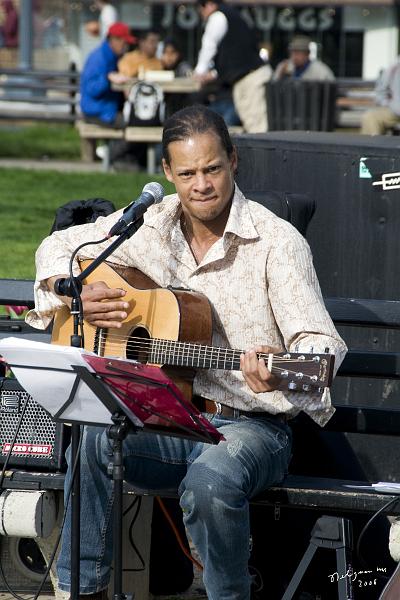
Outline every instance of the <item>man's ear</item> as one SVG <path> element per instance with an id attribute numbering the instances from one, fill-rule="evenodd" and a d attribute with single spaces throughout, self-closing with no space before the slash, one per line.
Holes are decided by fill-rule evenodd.
<path id="1" fill-rule="evenodd" d="M 230 157 L 230 161 L 232 172 L 235 174 L 237 170 L 238 162 L 238 158 L 236 146 L 234 146 L 233 149 L 233 151 Z"/>
<path id="2" fill-rule="evenodd" d="M 165 175 L 168 181 L 173 183 L 173 179 L 172 175 L 171 168 L 167 162 L 163 157 L 162 160 L 162 165 L 164 172 Z"/>

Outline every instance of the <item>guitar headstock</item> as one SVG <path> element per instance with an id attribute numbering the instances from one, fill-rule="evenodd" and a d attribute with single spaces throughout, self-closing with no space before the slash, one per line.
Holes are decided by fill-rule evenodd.
<path id="1" fill-rule="evenodd" d="M 280 377 L 287 382 L 288 389 L 292 391 L 305 392 L 314 391 L 318 388 L 322 392 L 324 387 L 329 387 L 332 382 L 335 356 L 327 353 L 315 354 L 310 354 L 285 352 L 274 354 L 272 365 L 272 372 Z"/>

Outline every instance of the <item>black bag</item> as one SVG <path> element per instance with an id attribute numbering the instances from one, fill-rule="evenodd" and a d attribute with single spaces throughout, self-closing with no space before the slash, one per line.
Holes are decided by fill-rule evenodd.
<path id="1" fill-rule="evenodd" d="M 138 82 L 132 86 L 127 100 L 124 107 L 124 115 L 127 126 L 160 126 L 164 120 L 165 110 L 164 94 L 160 86 L 154 83 L 142 82 Z"/>
<path id="2" fill-rule="evenodd" d="M 66 229 L 71 226 L 94 222 L 100 216 L 107 216 L 113 213 L 116 209 L 111 201 L 101 198 L 92 198 L 94 199 L 82 200 L 74 200 L 67 203 L 57 209 L 55 219 L 51 229 L 50 234 L 56 231 Z"/>

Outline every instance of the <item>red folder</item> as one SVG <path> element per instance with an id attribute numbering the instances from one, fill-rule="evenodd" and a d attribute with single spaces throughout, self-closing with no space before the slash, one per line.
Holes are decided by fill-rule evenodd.
<path id="1" fill-rule="evenodd" d="M 186 400 L 177 386 L 164 372 L 161 368 L 126 360 L 94 356 L 85 354 L 82 356 L 119 400 L 120 405 L 125 414 L 131 417 L 132 422 L 145 430 L 163 434 L 216 443 L 225 438 L 218 431 L 197 409 L 193 404 Z"/>

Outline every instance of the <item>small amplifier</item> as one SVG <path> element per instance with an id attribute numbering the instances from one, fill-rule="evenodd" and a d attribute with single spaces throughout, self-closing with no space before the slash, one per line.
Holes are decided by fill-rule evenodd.
<path id="1" fill-rule="evenodd" d="M 53 421 L 51 417 L 20 385 L 16 379 L 4 378 L 0 380 L 0 466 L 4 463 L 9 452 L 22 411 L 26 403 L 25 411 L 8 465 L 34 469 L 54 471 L 65 470 L 66 465 L 64 456 L 66 448 L 69 442 L 69 432 L 70 428 L 60 423 Z"/>

